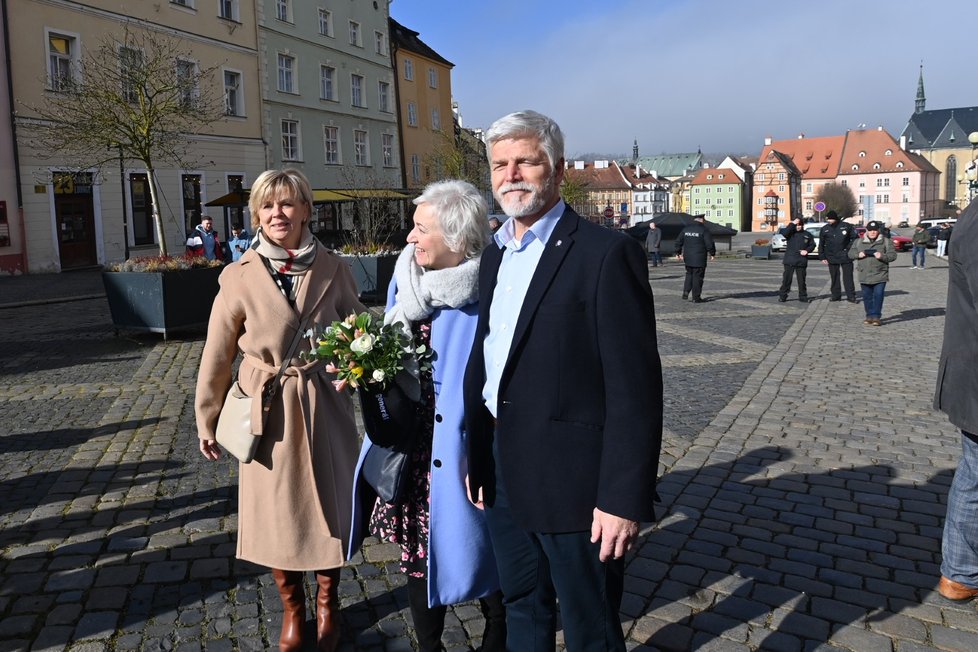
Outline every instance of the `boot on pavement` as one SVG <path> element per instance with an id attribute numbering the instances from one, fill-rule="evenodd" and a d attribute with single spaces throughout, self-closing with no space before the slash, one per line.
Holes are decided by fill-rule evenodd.
<path id="1" fill-rule="evenodd" d="M 317 606 L 316 622 L 317 626 L 317 649 L 321 652 L 334 652 L 338 646 L 340 637 L 338 586 L 340 578 L 341 568 L 316 571 L 318 590 L 316 602 Z"/>
<path id="2" fill-rule="evenodd" d="M 276 569 L 272 569 L 272 575 L 277 586 L 283 607 L 282 622 L 279 643 L 280 650 L 284 652 L 299 652 L 303 646 L 303 631 L 305 620 L 305 594 L 303 586 L 303 573 L 299 571 L 288 571 Z"/>

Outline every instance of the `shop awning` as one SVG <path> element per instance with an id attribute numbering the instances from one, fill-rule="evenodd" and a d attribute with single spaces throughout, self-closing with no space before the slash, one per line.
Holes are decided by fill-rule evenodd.
<path id="1" fill-rule="evenodd" d="M 211 201 L 206 203 L 205 206 L 212 207 L 239 207 L 246 206 L 248 202 L 249 190 L 236 190 L 228 193 Z"/>
<path id="2" fill-rule="evenodd" d="M 320 189 L 322 190 L 313 190 L 313 198 L 314 202 L 352 201 L 354 198 L 347 194 L 332 190 Z"/>
<path id="3" fill-rule="evenodd" d="M 394 200 L 411 199 L 416 196 L 395 190 L 389 189 L 342 189 L 342 193 L 347 195 L 354 199 L 390 199 Z"/>

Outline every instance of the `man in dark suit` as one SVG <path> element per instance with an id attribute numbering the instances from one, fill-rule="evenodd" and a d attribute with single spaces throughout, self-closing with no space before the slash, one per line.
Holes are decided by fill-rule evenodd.
<path id="1" fill-rule="evenodd" d="M 637 538 L 639 522 L 652 520 L 662 423 L 662 382 L 647 261 L 639 243 L 622 234 L 587 222 L 564 204 L 558 192 L 563 173 L 563 135 L 551 119 L 530 110 L 503 116 L 486 133 L 494 194 L 509 217 L 483 254 L 480 271 L 480 315 L 464 385 L 469 451 L 469 489 L 474 503 L 485 506 L 507 609 L 507 650 L 543 650 L 555 648 L 556 604 L 559 600 L 566 644 L 569 650 L 625 650 L 618 612 L 623 590 L 624 556 Z"/>
<path id="2" fill-rule="evenodd" d="M 705 217 L 701 215 L 695 215 L 691 223 L 685 226 L 683 230 L 676 239 L 675 250 L 679 259 L 684 261 L 686 269 L 682 299 L 687 299 L 692 292 L 692 301 L 699 304 L 704 301 L 701 296 L 707 260 L 714 260 L 716 250 L 713 238 L 705 224 Z"/>
<path id="3" fill-rule="evenodd" d="M 978 241 L 978 200 L 974 200 L 965 210 L 956 224 L 957 235 L 949 242 L 948 289 L 943 345 L 938 368 L 934 407 L 946 413 L 951 423 L 961 430 L 962 452 L 948 495 L 946 517 L 943 533 L 941 575 L 937 591 L 950 600 L 969 600 L 978 596 L 978 462 L 978 356 L 975 352 L 975 343 L 978 339 L 978 258 L 975 254 L 975 246 Z"/>

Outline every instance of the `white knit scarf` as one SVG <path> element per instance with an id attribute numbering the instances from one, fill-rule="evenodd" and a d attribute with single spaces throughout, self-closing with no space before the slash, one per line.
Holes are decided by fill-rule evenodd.
<path id="1" fill-rule="evenodd" d="M 481 255 L 465 260 L 457 266 L 443 269 L 425 269 L 418 265 L 415 259 L 415 244 L 408 244 L 399 256 L 394 271 L 397 288 L 394 304 L 383 317 L 385 325 L 400 321 L 407 333 L 411 333 L 411 323 L 427 318 L 438 307 L 458 308 L 478 300 L 478 269 Z"/>

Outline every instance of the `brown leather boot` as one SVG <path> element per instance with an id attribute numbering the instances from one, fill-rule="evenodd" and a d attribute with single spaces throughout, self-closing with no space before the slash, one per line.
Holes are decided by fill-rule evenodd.
<path id="1" fill-rule="evenodd" d="M 272 575 L 276 583 L 283 606 L 282 622 L 279 643 L 280 651 L 299 652 L 303 646 L 303 632 L 305 620 L 305 595 L 303 585 L 303 573 L 299 571 L 288 571 L 272 569 Z"/>
<path id="2" fill-rule="evenodd" d="M 316 622 L 317 626 L 317 649 L 321 652 L 334 652 L 338 646 L 340 638 L 340 610 L 338 598 L 338 585 L 340 578 L 341 568 L 315 571 L 318 585 Z"/>

